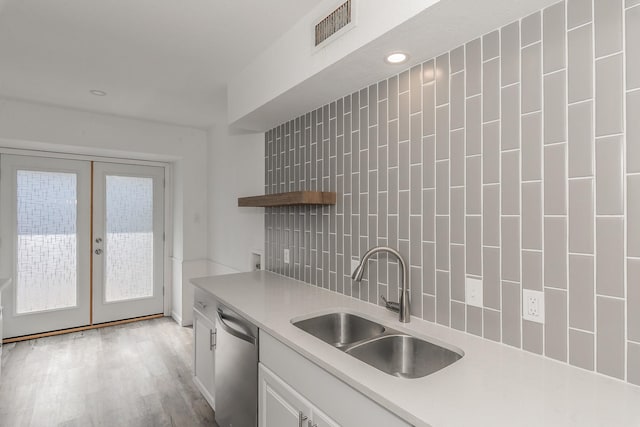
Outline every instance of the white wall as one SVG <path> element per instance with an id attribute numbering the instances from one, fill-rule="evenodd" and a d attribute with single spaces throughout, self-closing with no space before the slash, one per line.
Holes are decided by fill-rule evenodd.
<path id="1" fill-rule="evenodd" d="M 93 113 L 15 100 L 0 99 L 0 147 L 19 148 L 170 162 L 173 166 L 173 212 L 174 228 L 173 241 L 169 246 L 171 260 L 172 294 L 173 300 L 171 313 L 185 325 L 191 322 L 192 291 L 187 279 L 207 270 L 207 198 L 202 196 L 207 194 L 207 132 L 199 129 Z"/>
<path id="2" fill-rule="evenodd" d="M 314 50 L 312 42 L 313 28 L 317 20 L 334 10 L 343 1 L 331 0 L 324 0 L 272 45 L 255 58 L 229 82 L 229 121 L 233 123 L 275 98 L 326 68 L 332 65 L 363 46 L 431 6 L 440 0 L 405 0 L 391 2 L 387 0 L 355 0 L 357 25 L 347 33 L 318 51 Z"/>
<path id="3" fill-rule="evenodd" d="M 208 250 L 210 263 L 209 274 L 225 274 L 235 272 L 252 270 L 251 251 L 264 249 L 264 208 L 237 208 L 237 197 L 264 194 L 264 134 L 235 131 L 228 127 L 228 118 L 226 112 L 226 98 L 223 98 L 217 109 L 214 127 L 210 130 L 208 151 L 209 223 Z"/>

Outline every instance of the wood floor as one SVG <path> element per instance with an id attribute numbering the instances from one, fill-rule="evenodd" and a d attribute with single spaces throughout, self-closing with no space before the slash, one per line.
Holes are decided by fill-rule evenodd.
<path id="1" fill-rule="evenodd" d="M 215 426 L 214 413 L 195 386 L 192 379 L 192 329 L 179 327 L 171 318 L 163 318 L 5 345 L 3 349 L 0 382 L 0 427 L 32 426 L 37 427 L 60 426 L 117 426 L 182 427 Z"/>

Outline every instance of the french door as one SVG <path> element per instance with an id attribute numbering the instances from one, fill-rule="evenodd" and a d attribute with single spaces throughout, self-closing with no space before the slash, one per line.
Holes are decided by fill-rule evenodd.
<path id="1" fill-rule="evenodd" d="M 3 291 L 2 300 L 4 307 L 4 338 L 8 338 L 84 326 L 163 312 L 163 214 L 164 208 L 163 191 L 164 168 L 15 155 L 0 155 L 0 227 L 2 234 L 0 250 L 0 275 L 13 276 L 12 284 Z"/>
<path id="2" fill-rule="evenodd" d="M 94 163 L 93 255 L 93 323 L 101 323 L 163 312 L 163 261 L 164 221 L 163 217 L 164 169 L 157 167 L 103 163 Z"/>
<path id="3" fill-rule="evenodd" d="M 2 271 L 13 277 L 12 284 L 3 290 L 2 301 L 4 308 L 4 334 L 7 338 L 52 330 L 63 329 L 88 324 L 90 319 L 90 241 L 91 167 L 90 162 L 32 157 L 2 155 L 0 161 L 0 178 L 2 230 Z"/>

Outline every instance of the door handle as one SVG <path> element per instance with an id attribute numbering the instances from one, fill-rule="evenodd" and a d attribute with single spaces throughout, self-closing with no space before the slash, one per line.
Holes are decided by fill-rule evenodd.
<path id="1" fill-rule="evenodd" d="M 95 239 L 95 242 L 99 244 L 100 243 L 102 242 L 102 238 L 99 237 Z"/>
<path id="2" fill-rule="evenodd" d="M 307 420 L 309 418 L 301 411 L 299 411 L 299 416 L 298 420 L 299 422 L 299 426 L 297 427 L 303 427 L 303 422 Z"/>
<path id="3" fill-rule="evenodd" d="M 210 351 L 216 349 L 217 345 L 217 329 L 214 328 L 213 330 L 210 330 Z"/>
<path id="4" fill-rule="evenodd" d="M 103 252 L 103 250 L 98 248 L 98 249 L 95 250 L 95 254 L 97 255 L 101 255 Z"/>
<path id="5" fill-rule="evenodd" d="M 248 342 L 253 345 L 256 345 L 256 338 L 252 336 L 245 334 L 234 329 L 227 324 L 224 319 L 224 315 L 220 310 L 216 311 L 218 322 L 224 331 L 238 338 Z"/>

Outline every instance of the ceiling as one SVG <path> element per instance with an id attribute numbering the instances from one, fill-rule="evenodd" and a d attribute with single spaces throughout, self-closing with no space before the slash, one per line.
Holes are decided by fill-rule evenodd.
<path id="1" fill-rule="evenodd" d="M 254 56 L 272 43 L 317 4 L 316 0 L 57 0 L 0 0 L 0 97 L 14 98 L 99 112 L 154 120 L 198 127 L 209 127 L 230 76 L 248 64 Z M 90 93 L 94 89 L 105 91 L 109 94 L 101 98 Z"/>
<path id="2" fill-rule="evenodd" d="M 462 45 L 467 42 L 557 2 L 556 0 L 441 0 L 408 20 L 325 68 L 233 122 L 234 127 L 263 131 L 270 129 L 292 118 L 389 77 L 424 61 Z M 391 66 L 382 60 L 386 54 L 395 50 L 400 50 L 410 53 L 410 58 L 406 63 Z"/>

